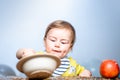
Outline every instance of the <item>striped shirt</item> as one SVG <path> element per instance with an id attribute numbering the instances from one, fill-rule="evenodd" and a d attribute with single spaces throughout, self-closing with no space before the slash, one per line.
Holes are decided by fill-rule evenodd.
<path id="1" fill-rule="evenodd" d="M 61 59 L 61 65 L 53 72 L 52 77 L 59 76 L 60 76 L 69 68 L 70 62 L 68 58 L 69 57 L 64 57 L 66 58 Z"/>

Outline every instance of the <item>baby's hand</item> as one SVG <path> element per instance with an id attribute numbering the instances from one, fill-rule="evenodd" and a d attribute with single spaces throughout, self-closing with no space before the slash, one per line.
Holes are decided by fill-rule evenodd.
<path id="1" fill-rule="evenodd" d="M 27 56 L 32 55 L 36 53 L 33 49 L 28 49 L 23 48 L 19 49 L 16 53 L 16 57 L 19 59 L 20 59 Z"/>
<path id="2" fill-rule="evenodd" d="M 81 77 L 88 77 L 92 76 L 91 72 L 85 69 L 85 70 L 78 75 Z"/>

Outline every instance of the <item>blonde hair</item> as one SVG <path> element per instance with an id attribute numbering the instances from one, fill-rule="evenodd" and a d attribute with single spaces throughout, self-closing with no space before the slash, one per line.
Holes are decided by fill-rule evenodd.
<path id="1" fill-rule="evenodd" d="M 72 43 L 71 47 L 73 47 L 74 43 L 75 43 L 76 35 L 74 27 L 68 22 L 63 20 L 57 20 L 53 22 L 49 25 L 48 26 L 45 33 L 44 40 L 45 40 L 49 31 L 54 28 L 66 29 L 71 31 L 71 36 L 72 40 L 71 44 Z"/>

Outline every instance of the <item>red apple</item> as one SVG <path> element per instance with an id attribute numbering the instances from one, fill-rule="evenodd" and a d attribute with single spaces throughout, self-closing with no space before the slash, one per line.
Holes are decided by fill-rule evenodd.
<path id="1" fill-rule="evenodd" d="M 117 62 L 118 61 L 107 59 L 103 61 L 102 62 L 100 66 L 100 73 L 102 77 L 109 78 L 114 78 L 118 76 L 119 72 L 119 66 Z"/>

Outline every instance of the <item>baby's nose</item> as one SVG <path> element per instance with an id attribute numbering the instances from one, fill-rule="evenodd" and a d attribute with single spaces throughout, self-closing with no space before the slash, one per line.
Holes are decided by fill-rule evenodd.
<path id="1" fill-rule="evenodd" d="M 57 42 L 54 44 L 56 45 L 54 46 L 59 48 L 60 47 L 60 43 L 58 42 Z"/>

